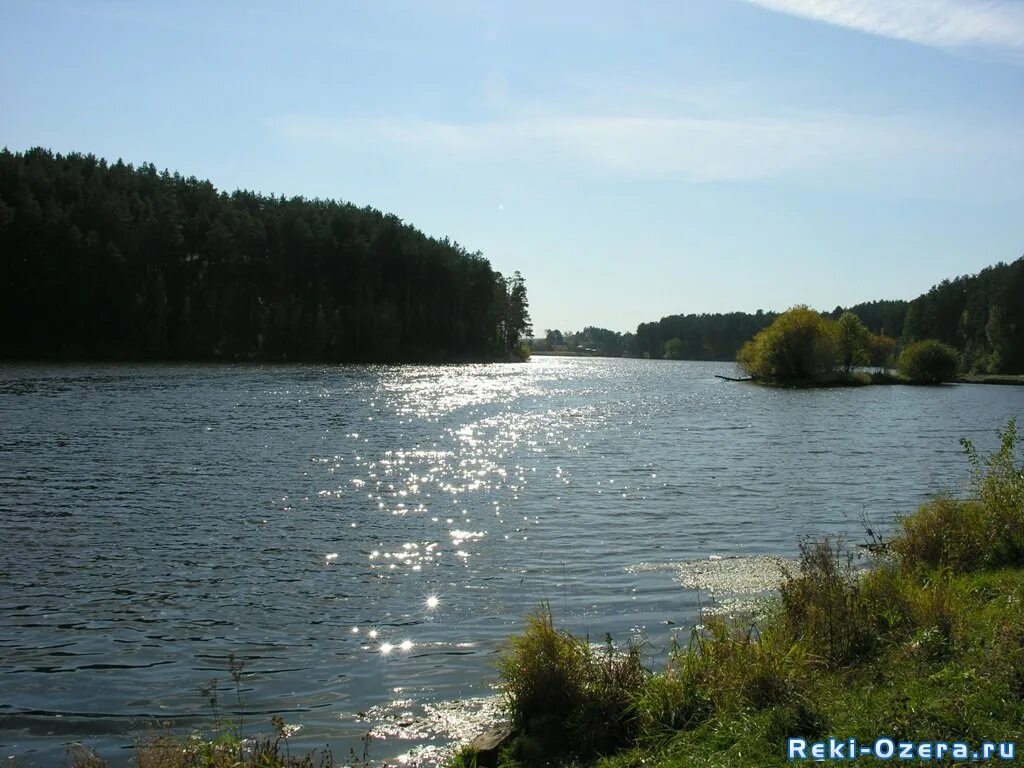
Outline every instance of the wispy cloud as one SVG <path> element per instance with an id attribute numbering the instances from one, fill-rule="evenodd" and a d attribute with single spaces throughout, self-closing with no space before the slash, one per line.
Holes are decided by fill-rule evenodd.
<path id="1" fill-rule="evenodd" d="M 730 182 L 780 178 L 887 186 L 906 179 L 925 188 L 947 176 L 988 176 L 1000 169 L 1022 166 L 1024 141 L 999 129 L 964 125 L 935 126 L 923 120 L 826 114 L 816 115 L 727 119 L 686 117 L 556 116 L 469 123 L 446 122 L 418 119 L 327 119 L 304 116 L 281 117 L 269 122 L 273 130 L 290 141 L 361 153 L 377 151 L 392 157 L 398 155 L 429 163 L 541 168 L 544 174 L 559 171 L 618 179 L 678 179 L 696 182 Z"/>
<path id="2" fill-rule="evenodd" d="M 950 48 L 974 46 L 1024 51 L 1024 3 L 1019 0 L 745 0 L 769 10 L 812 19 L 873 34 L 941 48 Z"/>
<path id="3" fill-rule="evenodd" d="M 328 120 L 293 116 L 271 121 L 275 129 L 294 140 L 329 144 L 340 148 L 389 150 L 399 146 L 429 157 L 456 157 L 462 162 L 519 162 L 527 158 L 548 162 L 567 163 L 597 171 L 635 177 L 679 176 L 695 181 L 730 181 L 766 178 L 809 166 L 847 131 L 815 121 L 741 120 L 647 117 L 539 117 L 467 124 L 411 119 Z"/>

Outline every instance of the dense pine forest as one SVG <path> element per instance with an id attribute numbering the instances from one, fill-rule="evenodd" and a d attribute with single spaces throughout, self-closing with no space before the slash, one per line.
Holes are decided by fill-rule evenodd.
<path id="1" fill-rule="evenodd" d="M 1024 256 L 1010 264 L 1000 264 L 984 269 L 977 275 L 945 280 L 907 305 L 902 335 L 908 341 L 930 338 L 937 339 L 960 350 L 962 367 L 966 370 L 994 373 L 1024 373 Z"/>
<path id="2" fill-rule="evenodd" d="M 59 155 L 40 148 L 15 154 L 4 149 L 0 159 L 0 355 L 6 359 L 428 361 L 513 360 L 530 328 L 526 292 L 522 276 L 502 277 L 479 252 L 471 254 L 456 243 L 427 237 L 395 216 L 339 202 L 268 196 L 245 191 L 219 192 L 210 182 L 157 170 L 152 164 L 136 166 L 79 154 Z"/>
<path id="3" fill-rule="evenodd" d="M 848 308 L 838 307 L 825 314 L 835 321 L 847 310 L 853 312 L 872 333 L 893 338 L 901 347 L 925 339 L 936 339 L 957 349 L 964 372 L 1016 374 L 1024 372 L 1024 256 L 1009 264 L 1001 263 L 982 270 L 979 274 L 946 280 L 912 301 L 886 300 L 861 303 Z M 744 313 L 671 315 L 654 322 L 640 323 L 635 333 L 620 333 L 591 326 L 576 334 L 553 329 L 530 344 L 536 351 L 559 350 L 587 354 L 704 360 L 733 361 L 741 346 L 776 319 L 777 313 L 759 311 L 754 314 Z"/>

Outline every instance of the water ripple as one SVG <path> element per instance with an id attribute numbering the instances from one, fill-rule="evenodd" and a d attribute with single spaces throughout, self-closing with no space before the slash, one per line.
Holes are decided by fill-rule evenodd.
<path id="1" fill-rule="evenodd" d="M 0 740 L 22 767 L 62 762 L 67 741 L 86 740 L 118 765 L 127 765 L 131 740 L 160 720 L 191 729 L 206 716 L 198 687 L 216 676 L 229 708 L 228 655 L 243 659 L 247 722 L 269 732 L 268 713 L 281 712 L 299 726 L 292 748 L 330 743 L 342 755 L 376 724 L 357 714 L 375 711 L 386 722 L 398 701 L 408 701 L 419 728 L 432 712 L 455 722 L 454 700 L 489 701 L 496 651 L 529 611 L 550 602 L 561 622 L 580 633 L 647 636 L 655 656 L 705 608 L 715 570 L 794 555 L 800 536 L 840 532 L 858 538 L 864 514 L 880 530 L 938 488 L 955 488 L 966 474 L 957 439 L 963 435 L 991 448 L 993 430 L 1023 408 L 1018 389 L 1009 387 L 872 388 L 838 391 L 775 391 L 715 380 L 732 365 L 648 361 L 545 358 L 525 365 L 360 367 L 355 366 L 9 365 L 0 370 L 0 514 L 6 557 L 0 568 Z M 373 756 L 394 759 L 423 735 L 415 728 L 408 739 L 389 739 Z M 455 731 L 430 729 L 427 747 L 440 747 Z"/>

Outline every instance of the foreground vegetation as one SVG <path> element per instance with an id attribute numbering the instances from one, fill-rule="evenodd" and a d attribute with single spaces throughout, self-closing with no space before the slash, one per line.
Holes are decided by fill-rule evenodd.
<path id="1" fill-rule="evenodd" d="M 767 620 L 757 623 L 706 618 L 687 646 L 674 649 L 665 668 L 654 674 L 643 667 L 638 647 L 595 646 L 556 627 L 548 609 L 531 618 L 523 634 L 513 639 L 499 666 L 516 737 L 502 749 L 497 761 L 506 768 L 591 763 L 606 768 L 648 765 L 678 766 L 786 765 L 786 737 L 857 739 L 866 744 L 883 735 L 896 739 L 1024 742 L 1024 467 L 1014 464 L 1018 439 L 1015 421 L 1011 420 L 994 455 L 982 458 L 968 441 L 962 441 L 973 472 L 974 496 L 966 500 L 941 495 L 901 521 L 897 534 L 887 543 L 871 533 L 871 569 L 861 569 L 851 551 L 833 540 L 803 544 L 799 570 L 786 576 Z M 454 761 L 461 766 L 475 765 L 478 756 L 465 751 Z"/>
<path id="2" fill-rule="evenodd" d="M 386 362 L 506 359 L 521 356 L 520 339 L 530 333 L 525 284 L 519 273 L 506 279 L 479 252 L 470 253 L 454 242 L 430 238 L 393 215 L 334 201 L 268 196 L 246 191 L 218 192 L 210 182 L 157 170 L 152 164 L 135 166 L 78 154 L 60 155 L 38 148 L 24 153 L 0 153 L 0 358 L 124 359 L 297 360 Z"/>

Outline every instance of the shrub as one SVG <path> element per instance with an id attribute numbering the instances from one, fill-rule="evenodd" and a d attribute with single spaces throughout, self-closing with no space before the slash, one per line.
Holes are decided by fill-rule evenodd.
<path id="1" fill-rule="evenodd" d="M 875 566 L 860 576 L 861 592 L 864 600 L 870 607 L 873 627 L 878 637 L 901 637 L 913 630 L 912 594 L 917 585 L 916 581 L 890 560 L 883 561 L 877 557 Z"/>
<path id="2" fill-rule="evenodd" d="M 984 566 L 990 548 L 995 542 L 989 540 L 985 511 L 982 503 L 972 500 L 960 500 L 947 496 L 939 496 L 924 505 L 914 514 L 901 520 L 901 533 L 892 541 L 892 549 L 904 567 L 951 568 L 958 571 L 973 570 Z"/>
<path id="3" fill-rule="evenodd" d="M 961 443 L 972 465 L 974 499 L 961 500 L 942 495 L 924 505 L 913 515 L 902 520 L 902 533 L 892 543 L 893 550 L 904 566 L 911 568 L 946 568 L 960 572 L 1024 564 L 1024 465 L 1015 465 L 1018 436 L 1015 418 L 1010 420 L 1006 429 L 997 433 L 1000 438 L 1000 449 L 985 458 L 980 456 L 971 441 L 963 439 Z"/>
<path id="4" fill-rule="evenodd" d="M 958 366 L 957 352 L 951 347 L 935 340 L 923 340 L 911 344 L 904 349 L 898 360 L 898 369 L 900 373 L 915 383 L 936 384 L 953 380 Z"/>
<path id="5" fill-rule="evenodd" d="M 648 674 L 641 664 L 639 646 L 632 642 L 623 653 L 613 646 L 609 636 L 604 647 L 595 649 L 587 642 L 555 628 L 549 606 L 545 606 L 537 615 L 529 617 L 525 633 L 514 638 L 499 660 L 499 672 L 513 725 L 557 750 L 586 755 L 615 748 L 627 742 L 634 735 L 634 720 L 631 704 L 634 693 L 641 688 Z"/>
<path id="6" fill-rule="evenodd" d="M 833 665 L 839 665 L 868 655 L 875 647 L 877 636 L 870 618 L 869 604 L 862 592 L 862 585 L 854 566 L 852 554 L 844 550 L 840 542 L 826 538 L 822 541 L 808 541 L 801 544 L 799 572 L 786 578 L 780 588 L 780 623 L 789 636 L 803 643 L 810 652 Z"/>
<path id="7" fill-rule="evenodd" d="M 1014 463 L 1019 439 L 1015 416 L 1009 420 L 1005 430 L 996 430 L 1001 446 L 996 452 L 985 457 L 980 456 L 970 440 L 962 437 L 960 443 L 972 467 L 972 482 L 978 497 L 985 506 L 1008 516 L 1018 523 L 1024 516 L 1024 461 L 1019 467 Z M 1020 533 L 1019 526 L 1013 526 Z"/>
<path id="8" fill-rule="evenodd" d="M 796 306 L 782 314 L 769 326 L 760 332 L 742 347 L 737 356 L 737 363 L 754 379 L 778 382 L 807 380 L 834 371 L 837 359 L 836 336 L 831 322 L 819 313 L 805 306 Z"/>
<path id="9" fill-rule="evenodd" d="M 868 343 L 870 364 L 880 370 L 888 369 L 893 366 L 896 343 L 895 340 L 883 334 L 870 334 Z"/>
<path id="10" fill-rule="evenodd" d="M 950 647 L 954 628 L 954 601 L 946 573 L 942 571 L 923 573 L 906 569 L 900 559 L 876 558 L 872 568 L 863 573 L 853 567 L 853 556 L 836 541 L 808 542 L 801 547 L 801 566 L 799 574 L 786 579 L 781 588 L 780 611 L 776 618 L 779 627 L 795 641 L 801 643 L 809 652 L 833 668 L 869 660 L 891 646 L 915 635 L 927 641 L 927 655 L 933 658 Z"/>
<path id="11" fill-rule="evenodd" d="M 708 623 L 705 637 L 697 647 L 699 653 L 693 660 L 695 677 L 708 688 L 708 697 L 719 711 L 742 709 L 762 710 L 791 701 L 799 687 L 798 681 L 807 672 L 808 660 L 803 647 L 792 643 L 783 635 L 769 633 L 763 636 L 753 625 L 745 631 L 736 625 L 731 626 L 722 618 L 713 618 Z"/>
<path id="12" fill-rule="evenodd" d="M 910 606 L 913 625 L 922 629 L 922 635 L 928 639 L 927 647 L 929 655 L 935 656 L 948 650 L 953 637 L 956 612 L 954 606 L 954 600 L 947 577 L 943 574 L 938 574 L 934 577 L 929 579 L 917 589 L 910 592 Z"/>

